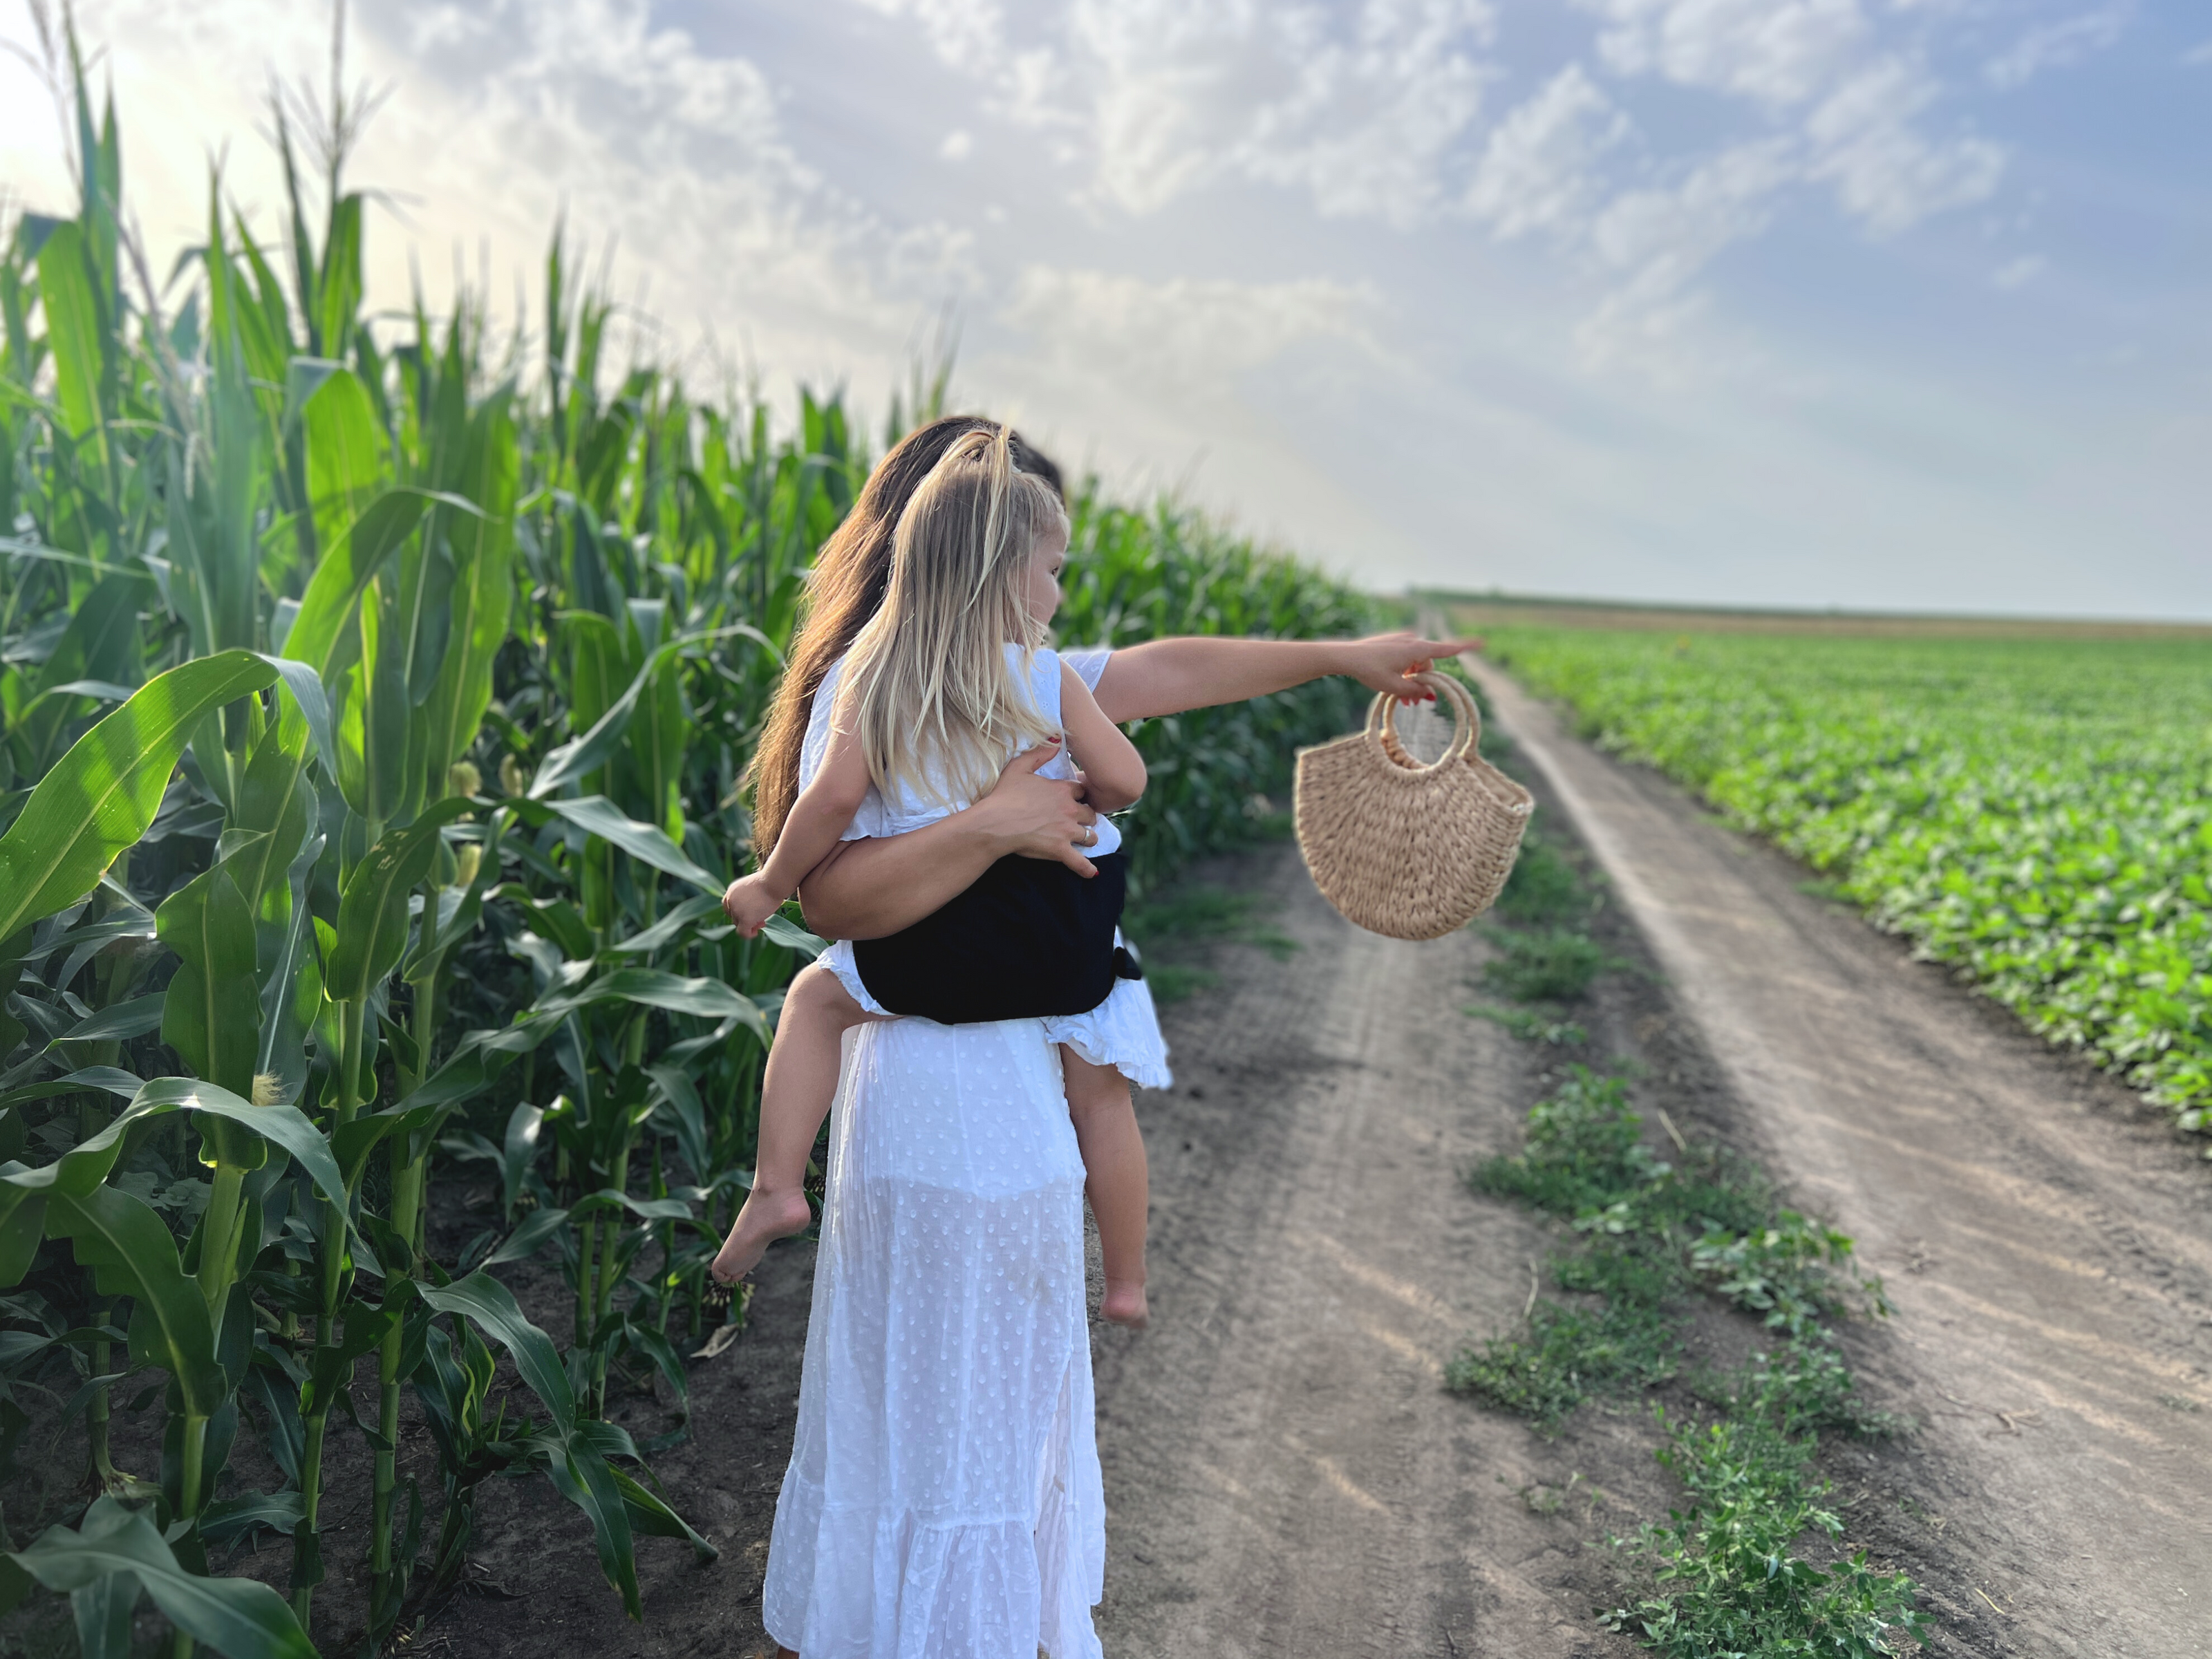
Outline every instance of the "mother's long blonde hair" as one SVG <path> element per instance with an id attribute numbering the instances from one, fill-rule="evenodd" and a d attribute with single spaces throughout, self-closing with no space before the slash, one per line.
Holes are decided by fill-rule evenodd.
<path id="1" fill-rule="evenodd" d="M 1067 529 L 1065 511 L 1049 483 L 1016 467 L 1009 429 L 1000 427 L 958 437 L 920 484 L 897 526 L 884 602 L 856 636 L 842 678 L 839 703 L 852 711 L 873 782 L 891 800 L 903 784 L 920 798 L 951 807 L 987 793 L 1013 748 L 1058 735 L 1036 705 L 1026 684 L 1029 654 L 1044 643 L 1045 627 L 1030 615 L 1024 594 L 1030 556 L 1046 532 Z"/>

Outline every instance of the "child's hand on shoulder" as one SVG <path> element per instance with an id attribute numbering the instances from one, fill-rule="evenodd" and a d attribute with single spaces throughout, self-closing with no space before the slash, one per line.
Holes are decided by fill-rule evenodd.
<path id="1" fill-rule="evenodd" d="M 757 936 L 769 917 L 776 913 L 787 896 L 773 891 L 763 875 L 758 872 L 737 878 L 726 888 L 722 902 L 724 910 L 738 932 L 748 939 Z"/>

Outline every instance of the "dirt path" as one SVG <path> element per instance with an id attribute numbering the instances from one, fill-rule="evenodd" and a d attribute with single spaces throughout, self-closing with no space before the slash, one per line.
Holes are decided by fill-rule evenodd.
<path id="1" fill-rule="evenodd" d="M 2114 1658 L 2212 1654 L 2212 1177 L 2204 1166 L 2121 1089 L 2042 1045 L 2007 1017 L 1844 912 L 1798 891 L 1802 871 L 1719 827 L 1653 773 L 1615 763 L 1563 733 L 1558 717 L 1478 659 L 1472 668 L 1611 879 L 1735 1094 L 1752 1109 L 1780 1178 L 1858 1238 L 1862 1258 L 1885 1275 L 1902 1316 L 1881 1352 L 1896 1369 L 1884 1382 L 1926 1421 L 1927 1508 L 1950 1515 L 1954 1558 L 1972 1565 L 2007 1644 L 2024 1652 Z"/>

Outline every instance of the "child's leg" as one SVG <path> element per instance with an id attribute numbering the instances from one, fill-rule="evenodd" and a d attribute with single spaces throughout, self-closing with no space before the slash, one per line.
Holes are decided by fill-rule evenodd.
<path id="1" fill-rule="evenodd" d="M 882 1018 L 864 1012 L 832 972 L 811 964 L 794 978 L 786 996 L 767 1063 L 761 1101 L 754 1184 L 709 1272 L 719 1282 L 733 1283 L 754 1269 L 770 1242 L 803 1231 L 811 1216 L 803 1188 L 806 1164 L 834 1097 L 839 1073 L 842 1034 L 855 1024 Z"/>
<path id="2" fill-rule="evenodd" d="M 1142 1327 L 1148 1318 L 1146 1284 L 1145 1247 L 1148 1218 L 1148 1171 L 1145 1150 L 1135 1117 L 1127 1080 L 1116 1068 L 1091 1065 L 1065 1044 L 1060 1048 L 1070 1112 L 1086 1170 L 1086 1192 L 1099 1229 L 1106 1280 L 1100 1316 L 1111 1322 Z"/>

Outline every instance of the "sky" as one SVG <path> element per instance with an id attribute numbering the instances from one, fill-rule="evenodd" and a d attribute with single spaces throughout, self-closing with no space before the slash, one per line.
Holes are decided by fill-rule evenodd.
<path id="1" fill-rule="evenodd" d="M 1362 583 L 1734 605 L 2206 618 L 2212 610 L 2212 9 L 2196 0 L 374 0 L 349 19 L 346 76 L 382 94 L 352 163 L 351 185 L 370 191 L 371 303 L 449 302 L 459 273 L 532 318 L 556 221 L 605 265 L 638 345 L 711 384 L 749 372 L 787 407 L 796 383 L 840 386 L 875 417 L 945 317 L 958 327 L 955 403 L 1010 417 L 1048 450 L 1129 493 L 1165 489 Z M 330 0 L 79 0 L 77 23 L 121 118 L 127 203 L 161 268 L 203 234 L 210 177 L 264 235 L 278 228 L 268 87 L 328 82 Z M 61 129 L 38 74 L 32 0 L 1 1 L 0 192 L 15 208 L 70 209 Z"/>

